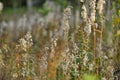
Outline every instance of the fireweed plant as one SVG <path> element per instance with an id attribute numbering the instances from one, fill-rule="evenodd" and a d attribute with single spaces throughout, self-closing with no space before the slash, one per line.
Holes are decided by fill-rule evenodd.
<path id="1" fill-rule="evenodd" d="M 115 79 L 113 77 L 113 68 L 112 61 L 108 61 L 108 57 L 105 55 L 104 54 L 102 50 L 102 39 L 104 24 L 103 7 L 105 3 L 105 1 L 103 0 L 98 0 L 98 2 L 95 1 L 97 0 L 90 0 L 89 3 L 89 12 L 87 11 L 86 6 L 86 0 L 81 0 L 82 6 L 81 16 L 82 18 L 82 24 L 80 24 L 80 28 L 76 31 L 75 32 L 76 36 L 75 34 L 74 39 L 76 40 L 72 41 L 72 44 L 73 50 L 69 50 L 70 46 L 69 45 L 68 50 L 66 50 L 65 54 L 67 54 L 64 58 L 64 60 L 61 65 L 60 69 L 60 71 L 62 67 L 62 72 L 63 74 L 60 73 L 61 76 L 59 77 L 64 77 L 61 79 L 70 80 L 90 80 L 91 77 L 91 80 L 111 80 Z M 68 24 L 67 18 L 64 24 L 64 25 Z M 71 44 L 71 41 L 68 41 L 67 38 L 66 39 L 67 43 Z M 67 27 L 65 31 L 69 31 Z M 98 14 L 98 17 L 96 17 L 96 14 Z M 73 37 L 71 36 L 65 36 L 68 37 Z M 111 69 L 111 71 L 107 71 L 110 69 Z M 97 22 L 96 19 L 99 19 Z M 87 79 L 86 77 L 90 77 Z M 108 64 L 107 65 L 107 66 L 104 65 Z M 90 14 L 89 16 L 87 15 Z M 66 27 L 65 25 L 64 28 Z M 66 9 L 68 9 L 67 7 Z M 67 12 L 69 12 L 70 10 Z M 65 15 L 65 12 L 64 13 Z M 90 74 L 91 73 L 93 74 Z"/>

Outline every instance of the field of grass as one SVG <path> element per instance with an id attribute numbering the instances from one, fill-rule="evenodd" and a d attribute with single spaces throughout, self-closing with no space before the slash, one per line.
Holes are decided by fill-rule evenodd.
<path id="1" fill-rule="evenodd" d="M 104 1 L 102 0 L 98 0 L 97 7 L 95 3 L 96 0 L 90 0 L 89 4 L 88 13 L 84 0 L 80 0 L 82 5 L 80 13 L 78 15 L 77 12 L 74 15 L 72 11 L 73 11 L 71 7 L 69 6 L 65 8 L 62 14 L 56 13 L 53 18 L 49 18 L 52 19 L 48 21 L 46 17 L 44 16 L 45 20 L 39 19 L 31 19 L 35 17 L 30 18 L 30 15 L 23 15 L 23 20 L 21 17 L 21 26 L 20 24 L 18 28 L 18 23 L 17 23 L 13 26 L 11 26 L 8 19 L 4 22 L 1 22 L 0 31 L 0 80 L 119 80 L 120 78 L 120 29 L 119 31 L 120 23 L 120 19 L 119 15 L 113 13 L 110 17 L 106 17 L 106 13 L 104 13 L 104 10 L 103 5 L 105 5 Z M 4 13 L 8 13 L 5 11 L 0 15 L 4 15 Z M 7 22 L 9 23 L 8 25 L 4 23 Z M 33 25 L 32 22 L 37 22 Z M 28 18 L 30 22 L 27 23 Z M 41 8 L 40 12 L 42 11 L 44 13 Z M 3 28 L 3 23 L 5 24 Z M 11 12 L 10 10 L 10 14 L 12 14 Z M 73 20 L 73 16 L 75 17 Z M 8 12 L 9 14 L 9 9 Z M 49 11 L 48 14 L 49 16 Z"/>

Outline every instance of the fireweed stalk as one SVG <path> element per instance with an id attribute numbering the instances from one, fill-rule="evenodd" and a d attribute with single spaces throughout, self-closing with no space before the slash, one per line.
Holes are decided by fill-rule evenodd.
<path id="1" fill-rule="evenodd" d="M 103 6 L 105 3 L 105 1 L 103 0 L 99 0 L 97 6 L 97 8 L 99 16 L 99 20 L 100 22 L 98 30 L 99 30 L 100 36 L 98 39 L 99 39 L 99 44 L 98 45 L 99 47 L 98 50 L 99 48 L 98 52 L 100 52 L 99 55 L 103 54 L 101 52 L 102 37 L 103 29 L 104 24 L 103 13 Z"/>
<path id="2" fill-rule="evenodd" d="M 70 63 L 70 58 L 67 57 L 71 55 L 69 54 L 69 46 L 68 46 L 68 42 L 69 42 L 68 39 L 69 39 L 69 29 L 70 29 L 70 26 L 69 26 L 69 20 L 71 15 L 71 8 L 70 7 L 68 7 L 64 10 L 64 12 L 63 12 L 62 27 L 63 27 L 63 34 L 64 36 L 63 36 L 63 39 L 65 44 L 64 44 L 64 47 L 65 49 L 64 49 L 64 52 L 62 54 L 63 59 L 62 62 L 66 62 L 66 64 L 64 65 L 62 64 L 61 68 L 62 67 L 63 70 L 63 73 L 62 73 L 63 75 L 69 75 L 67 73 L 69 68 L 68 68 Z M 66 76 L 67 77 L 67 76 Z M 67 78 L 66 79 L 67 79 Z"/>
<path id="3" fill-rule="evenodd" d="M 83 63 L 83 67 L 82 67 L 84 72 L 85 69 L 87 69 L 88 64 L 87 66 L 88 61 L 88 57 L 89 45 L 90 40 L 91 28 L 91 18 L 88 17 L 88 14 L 86 8 L 85 1 L 83 0 L 81 0 L 82 4 L 83 2 L 81 15 L 83 19 L 83 24 L 84 22 L 83 26 L 80 27 L 83 27 L 83 35 L 82 39 L 83 37 L 82 41 L 83 39 L 82 51 Z"/>
<path id="4" fill-rule="evenodd" d="M 48 65 L 47 70 L 48 68 L 47 78 L 50 79 L 55 79 L 56 75 L 56 70 L 57 66 L 59 63 L 60 62 L 56 62 L 60 59 L 56 60 L 56 59 L 58 55 L 56 51 L 57 49 L 58 43 L 57 45 L 58 37 L 57 36 L 53 36 L 55 37 L 51 38 L 51 44 L 50 48 L 51 52 L 48 54 L 48 58 L 49 60 L 48 61 Z M 57 55 L 56 56 L 56 54 L 57 54 Z M 60 57 L 60 56 L 59 55 L 59 57 Z"/>
<path id="5" fill-rule="evenodd" d="M 96 9 L 95 10 L 96 7 L 95 2 L 96 4 L 96 0 L 91 0 L 89 1 L 90 11 L 90 16 L 91 24 L 93 27 L 94 42 L 93 51 L 94 55 L 94 59 L 95 61 L 96 48 L 96 37 L 95 26 L 93 26 L 95 21 Z"/>
<path id="6" fill-rule="evenodd" d="M 99 54 L 98 56 L 100 59 L 99 66 L 103 66 L 104 64 L 104 62 L 102 60 L 103 55 L 104 57 L 102 49 L 102 42 L 103 38 L 102 40 L 103 34 L 104 23 L 105 21 L 104 19 L 103 16 L 104 18 L 103 13 L 103 9 L 105 2 L 105 0 L 99 0 L 97 4 L 97 9 L 99 17 L 98 20 L 99 18 L 99 25 L 97 30 L 99 34 L 98 38 L 97 39 L 97 49 L 96 49 Z M 112 65 L 111 64 L 112 60 L 111 60 L 109 61 L 108 62 L 108 66 L 104 67 L 105 71 L 106 71 L 106 75 L 108 75 L 108 76 L 105 77 L 108 79 L 110 79 L 112 77 L 112 73 L 111 73 L 113 69 Z M 109 69 L 107 68 L 111 68 L 111 72 L 107 70 Z M 108 74 L 107 72 L 109 72 L 109 75 Z"/>
<path id="7" fill-rule="evenodd" d="M 63 23 L 64 26 L 62 27 L 66 27 L 64 29 L 64 41 L 66 42 L 65 45 L 65 49 L 63 53 L 62 52 L 63 56 L 62 54 L 63 58 L 63 60 L 59 67 L 59 69 L 62 68 L 62 74 L 62 75 L 60 74 L 61 70 L 60 72 L 59 70 L 59 76 L 61 76 L 63 77 L 61 78 L 66 80 L 75 79 L 76 80 L 77 78 L 78 76 L 79 78 L 79 70 L 77 70 L 79 67 L 79 63 L 78 63 L 75 61 L 78 57 L 79 59 L 78 51 L 79 49 L 77 45 L 74 41 L 73 36 L 70 42 L 68 40 L 69 36 L 68 35 L 69 29 L 69 25 L 68 20 L 70 17 L 71 12 L 69 11 L 71 11 L 69 7 L 65 9 L 64 12 L 64 19 L 63 17 L 64 25 Z M 69 50 L 70 44 L 68 47 L 68 41 L 70 43 L 72 40 L 72 44 L 71 44 L 73 48 L 72 50 Z M 75 74 L 77 75 L 74 75 Z"/>
<path id="8" fill-rule="evenodd" d="M 95 23 L 96 15 L 96 0 L 90 0 L 89 4 L 90 8 L 90 16 L 91 24 L 93 28 L 93 30 L 94 40 L 93 38 L 94 42 L 93 45 L 94 43 L 93 47 L 94 61 L 94 63 L 97 63 L 96 60 L 96 56 L 98 56 L 100 54 L 98 53 L 97 52 L 98 47 L 97 49 L 98 45 L 97 39 L 98 41 L 97 34 L 97 30 L 98 32 L 97 27 L 97 23 Z M 98 73 L 98 67 L 99 67 L 98 64 L 94 64 L 96 65 L 94 66 L 98 65 L 97 66 L 95 69 L 96 71 L 95 71 L 97 74 L 98 76 L 99 71 Z M 100 61 L 101 60 L 97 61 L 100 62 Z M 96 70 L 96 69 L 97 69 L 97 70 Z"/>
<path id="9" fill-rule="evenodd" d="M 69 21 L 71 13 L 71 9 L 72 8 L 68 7 L 64 10 L 63 17 L 62 23 L 63 25 L 64 37 L 65 45 L 68 49 L 68 39 L 69 35 L 68 37 L 69 33 L 69 28 L 70 30 Z"/>
<path id="10" fill-rule="evenodd" d="M 63 53 L 66 54 L 67 54 L 67 56 L 65 55 L 65 57 L 63 63 L 65 63 L 61 65 L 63 70 L 64 78 L 67 80 L 73 79 L 76 80 L 82 79 L 81 78 L 84 73 L 86 69 L 87 71 L 88 69 L 92 70 L 92 64 L 90 65 L 88 65 L 89 61 L 88 59 L 89 43 L 89 37 L 91 33 L 91 22 L 87 15 L 87 12 L 86 7 L 84 3 L 84 0 L 80 1 L 83 3 L 82 10 L 81 14 L 83 19 L 83 24 L 81 27 L 80 25 L 80 29 L 79 28 L 78 35 L 79 33 L 81 38 L 79 39 L 82 40 L 82 44 L 80 40 L 80 46 L 81 44 L 82 46 L 83 47 L 78 47 L 78 46 L 74 41 L 73 39 L 73 43 L 72 46 L 75 47 L 71 50 L 69 50 Z M 81 52 L 82 50 L 82 54 L 81 56 Z M 79 62 L 77 61 L 78 59 L 79 61 Z M 80 53 L 79 51 L 80 48 Z M 78 68 L 80 67 L 81 69 Z M 81 29 L 82 27 L 82 31 Z M 80 33 L 79 32 L 80 31 Z"/>
<path id="11" fill-rule="evenodd" d="M 100 59 L 99 58 L 99 62 L 98 66 L 102 65 L 102 62 L 101 57 L 103 56 L 102 53 L 103 55 L 102 48 L 102 36 L 104 24 L 103 13 L 103 6 L 105 3 L 105 1 L 103 0 L 99 0 L 97 4 L 97 8 L 99 16 L 99 24 L 97 29 L 96 30 L 98 33 L 99 34 L 97 38 L 95 39 L 97 39 L 96 44 L 97 42 L 96 49 L 97 53 L 98 51 L 98 55 L 97 55 Z M 99 73 L 98 70 L 97 73 Z"/>
<path id="12" fill-rule="evenodd" d="M 66 56 L 69 56 L 69 46 L 68 46 L 69 32 L 70 26 L 69 25 L 69 21 L 71 14 L 71 9 L 72 8 L 68 7 L 64 10 L 63 14 L 62 25 L 63 30 L 63 34 L 64 48 L 64 52 L 62 54 L 63 59 L 62 62 L 68 62 L 64 65 L 62 65 L 63 73 L 65 75 L 69 75 L 65 73 L 69 72 L 68 71 L 68 69 L 69 65 L 68 65 L 70 62 L 69 58 Z"/>
<path id="13" fill-rule="evenodd" d="M 98 76 L 98 66 L 95 65 L 97 65 L 96 62 L 97 64 L 96 59 L 96 55 L 100 55 L 96 53 L 97 43 L 97 31 L 96 33 L 97 29 L 96 31 L 97 25 L 97 23 L 95 23 L 96 15 L 96 0 L 91 0 L 89 1 L 90 11 L 90 16 L 91 24 L 93 28 L 93 37 L 94 35 L 93 40 L 94 40 L 93 47 L 93 55 L 94 59 L 93 63 L 96 63 L 93 65 L 97 67 L 93 68 L 95 69 L 95 71 L 97 74 Z M 99 61 L 98 60 L 98 62 L 99 62 Z M 97 69 L 97 70 L 96 71 L 96 69 Z"/>
<path id="14" fill-rule="evenodd" d="M 32 66 L 33 63 L 30 63 L 30 61 L 34 60 L 32 59 L 32 57 L 30 56 L 30 51 L 33 44 L 32 37 L 29 31 L 29 32 L 24 36 L 25 37 L 20 39 L 19 43 L 20 42 L 19 46 L 22 52 L 24 52 L 24 54 L 20 55 L 20 57 L 19 57 L 22 60 L 22 63 L 19 63 L 18 68 L 19 68 L 20 64 L 22 64 L 23 66 L 21 66 L 22 67 L 21 73 L 20 72 L 18 74 L 20 78 L 20 76 L 23 76 L 24 77 L 24 79 L 26 79 L 29 80 L 30 79 L 30 73 L 31 73 L 31 70 L 35 70 L 33 69 L 34 67 Z M 31 65 L 31 66 L 30 65 Z M 31 68 L 32 67 L 32 68 Z"/>

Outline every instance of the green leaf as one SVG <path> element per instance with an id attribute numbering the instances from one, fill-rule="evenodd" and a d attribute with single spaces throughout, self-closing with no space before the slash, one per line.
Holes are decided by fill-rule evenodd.
<path id="1" fill-rule="evenodd" d="M 83 79 L 81 80 L 99 80 L 97 76 L 94 74 L 92 74 L 88 73 L 90 74 L 86 73 L 83 75 Z"/>

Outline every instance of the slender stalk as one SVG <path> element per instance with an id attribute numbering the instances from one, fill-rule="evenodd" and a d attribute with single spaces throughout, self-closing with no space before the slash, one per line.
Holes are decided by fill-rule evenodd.
<path id="1" fill-rule="evenodd" d="M 94 60 L 95 62 L 96 52 L 96 29 L 94 25 L 93 29 L 93 33 L 94 37 L 93 35 L 94 39 L 93 41 L 94 45 L 93 43 L 93 50 Z"/>
<path id="2" fill-rule="evenodd" d="M 102 55 L 102 49 L 101 51 L 102 44 L 102 40 L 103 26 L 103 20 L 104 22 L 103 17 L 103 4 L 105 3 L 104 0 L 99 0 L 97 4 L 97 11 L 98 9 L 99 19 L 100 23 L 98 28 L 99 34 L 98 38 L 96 39 L 98 40 L 97 43 L 98 49 L 97 47 L 99 61 L 98 64 L 98 68 L 101 64 L 102 65 L 101 57 Z M 97 71 L 99 71 L 98 69 Z M 98 73 L 99 75 L 99 72 Z"/>

